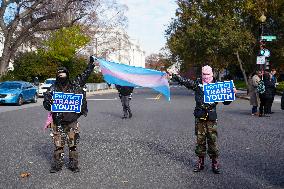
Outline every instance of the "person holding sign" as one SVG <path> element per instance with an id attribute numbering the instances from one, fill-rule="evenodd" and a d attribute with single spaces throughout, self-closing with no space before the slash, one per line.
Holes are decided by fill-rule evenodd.
<path id="1" fill-rule="evenodd" d="M 57 69 L 56 77 L 56 81 L 44 95 L 43 105 L 46 110 L 51 111 L 53 123 L 50 124 L 52 131 L 51 135 L 55 146 L 54 155 L 53 153 L 54 162 L 51 167 L 50 173 L 54 173 L 60 171 L 63 165 L 64 146 L 67 142 L 69 149 L 69 169 L 74 172 L 79 172 L 78 163 L 78 155 L 77 146 L 79 142 L 79 127 L 78 118 L 82 115 L 87 116 L 88 109 L 87 108 L 86 93 L 84 90 L 85 85 L 88 78 L 93 71 L 95 66 L 95 60 L 91 55 L 90 61 L 85 71 L 72 80 L 69 77 L 69 71 L 65 67 L 61 67 Z"/>
<path id="2" fill-rule="evenodd" d="M 194 111 L 195 121 L 195 133 L 197 137 L 196 147 L 195 152 L 198 157 L 198 161 L 194 169 L 194 172 L 199 172 L 204 169 L 204 162 L 206 154 L 206 148 L 209 156 L 212 160 L 212 171 L 216 174 L 220 174 L 220 169 L 217 158 L 218 160 L 219 153 L 217 145 L 217 117 L 216 106 L 218 102 L 222 102 L 226 105 L 230 104 L 232 100 L 234 100 L 235 95 L 234 94 L 235 89 L 233 87 L 231 82 L 225 83 L 217 83 L 211 86 L 214 82 L 212 68 L 207 65 L 202 68 L 202 78 L 195 80 L 186 79 L 177 74 L 171 74 L 173 79 L 177 81 L 180 84 L 186 87 L 195 91 L 195 96 L 196 106 Z"/>

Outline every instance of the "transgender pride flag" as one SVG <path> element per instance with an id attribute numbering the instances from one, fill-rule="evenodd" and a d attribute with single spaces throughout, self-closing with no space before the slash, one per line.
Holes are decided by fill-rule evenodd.
<path id="1" fill-rule="evenodd" d="M 161 93 L 169 100 L 170 100 L 170 92 L 169 85 L 168 81 L 166 77 L 166 73 L 160 71 L 138 67 L 130 66 L 128 65 L 111 62 L 101 59 L 95 59 L 99 62 L 102 73 L 103 73 L 104 79 L 107 83 L 120 85 L 123 86 L 131 86 L 135 87 L 138 86 L 151 88 Z"/>

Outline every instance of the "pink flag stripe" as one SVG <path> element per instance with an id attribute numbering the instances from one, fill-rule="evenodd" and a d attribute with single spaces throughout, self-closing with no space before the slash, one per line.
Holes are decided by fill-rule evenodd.
<path id="1" fill-rule="evenodd" d="M 140 86 L 152 88 L 152 87 L 165 86 L 169 86 L 168 82 L 166 78 L 166 75 L 162 77 L 159 75 L 152 75 L 148 76 L 146 75 L 130 74 L 119 72 L 112 71 L 102 67 L 102 73 L 105 74 L 110 75 L 117 78 L 124 80 L 128 82 L 133 83 Z"/>

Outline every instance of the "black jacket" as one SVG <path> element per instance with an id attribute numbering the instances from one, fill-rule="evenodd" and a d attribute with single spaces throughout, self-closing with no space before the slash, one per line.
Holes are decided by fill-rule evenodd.
<path id="1" fill-rule="evenodd" d="M 120 96 L 127 96 L 131 95 L 134 89 L 134 87 L 126 86 L 115 85 L 117 90 L 118 90 Z"/>
<path id="2" fill-rule="evenodd" d="M 59 82 L 55 82 L 55 84 L 51 86 L 49 91 L 48 91 L 44 94 L 44 98 L 43 105 L 46 110 L 51 111 L 52 99 L 53 92 L 63 92 L 68 93 L 83 94 L 83 98 L 81 110 L 81 113 L 65 112 L 67 113 L 52 113 L 52 116 L 54 121 L 56 125 L 66 124 L 67 123 L 71 123 L 75 121 L 82 115 L 87 116 L 88 109 L 87 108 L 86 93 L 84 90 L 85 85 L 88 78 L 92 72 L 94 68 L 95 65 L 90 62 L 88 66 L 84 72 L 72 80 L 68 80 L 68 81 L 67 85 L 63 88 L 60 84 Z"/>
<path id="3" fill-rule="evenodd" d="M 265 89 L 264 93 L 262 93 L 259 95 L 261 100 L 268 99 L 273 99 L 275 95 L 276 88 L 275 87 L 275 83 L 271 78 L 269 73 L 267 73 L 263 75 L 263 82 Z"/>
<path id="4" fill-rule="evenodd" d="M 187 88 L 195 91 L 195 98 L 196 106 L 194 112 L 194 116 L 197 118 L 205 119 L 203 118 L 205 117 L 200 115 L 203 113 L 207 113 L 207 117 L 206 119 L 212 120 L 216 120 L 217 118 L 217 116 L 216 107 L 218 103 L 217 102 L 213 103 L 205 103 L 204 100 L 204 94 L 203 87 L 201 79 L 193 80 L 187 79 L 182 77 L 178 75 L 173 75 L 173 79 L 177 81 L 180 85 L 184 85 Z M 224 105 L 228 105 L 230 104 L 229 100 L 228 102 L 223 102 Z"/>

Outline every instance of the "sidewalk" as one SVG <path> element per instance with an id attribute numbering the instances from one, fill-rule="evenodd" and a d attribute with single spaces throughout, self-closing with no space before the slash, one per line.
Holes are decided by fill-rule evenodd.
<path id="1" fill-rule="evenodd" d="M 242 99 L 249 100 L 250 98 L 248 94 L 247 96 L 247 92 L 246 90 L 238 89 L 237 90 L 236 97 Z M 277 95 L 275 95 L 274 99 L 274 103 L 281 103 L 281 96 Z"/>
<path id="2" fill-rule="evenodd" d="M 104 90 L 100 90 L 91 92 L 87 92 L 87 97 L 92 95 L 99 94 L 115 93 L 118 93 L 116 89 L 106 89 Z"/>

